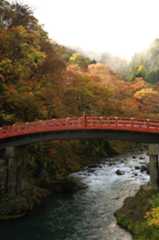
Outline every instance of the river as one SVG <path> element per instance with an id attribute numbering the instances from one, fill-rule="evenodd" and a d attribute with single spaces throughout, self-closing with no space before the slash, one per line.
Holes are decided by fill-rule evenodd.
<path id="1" fill-rule="evenodd" d="M 93 169 L 86 169 L 75 174 L 89 187 L 74 194 L 57 194 L 50 197 L 47 201 L 44 207 L 41 208 L 33 214 L 24 218 L 8 222 L 0 222 L 0 233 L 1 239 L 8 240 L 12 239 L 17 240 L 130 240 L 131 236 L 126 232 L 117 226 L 115 218 L 113 214 L 122 204 L 124 199 L 135 194 L 141 185 L 146 184 L 149 180 L 149 176 L 145 173 L 143 173 L 139 170 L 135 170 L 135 166 L 142 165 L 145 161 L 148 162 L 148 157 L 145 153 L 135 155 L 135 159 L 129 154 L 111 159 L 113 164 L 104 163 Z M 117 169 L 124 171 L 124 175 L 119 176 L 115 173 Z"/>

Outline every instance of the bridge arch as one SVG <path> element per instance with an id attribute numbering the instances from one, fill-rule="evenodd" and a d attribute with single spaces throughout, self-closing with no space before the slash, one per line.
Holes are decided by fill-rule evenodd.
<path id="1" fill-rule="evenodd" d="M 126 140 L 147 143 L 159 143 L 159 121 L 147 119 L 121 118 L 116 117 L 96 116 L 82 116 L 80 117 L 76 117 L 59 119 L 55 119 L 26 123 L 16 124 L 0 128 L 0 148 L 11 146 L 19 146 L 31 143 L 50 140 L 58 140 L 91 139 L 122 140 Z"/>

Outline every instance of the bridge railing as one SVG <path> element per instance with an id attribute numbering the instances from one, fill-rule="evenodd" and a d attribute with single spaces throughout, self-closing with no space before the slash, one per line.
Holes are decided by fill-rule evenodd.
<path id="1" fill-rule="evenodd" d="M 114 129 L 117 128 L 125 128 L 140 129 L 159 129 L 159 123 L 157 120 L 143 119 L 127 118 L 109 117 L 97 116 L 93 117 L 91 116 L 87 116 L 86 119 L 86 124 L 84 124 L 88 127 L 92 127 L 101 126 L 101 128 L 105 128 L 105 127 L 109 128 L 114 127 Z"/>
<path id="2" fill-rule="evenodd" d="M 5 126 L 1 128 L 0 129 L 0 138 L 2 139 L 4 138 L 17 136 L 21 135 L 25 135 L 33 133 L 52 131 L 56 131 L 57 130 L 59 131 L 75 129 L 101 129 L 124 130 L 132 130 L 142 131 L 140 130 L 146 131 L 159 132 L 159 121 L 155 120 L 146 119 L 124 118 L 115 117 L 99 116 L 88 116 L 84 115 L 80 117 L 70 117 L 58 119 L 45 120 L 41 120 L 29 123 L 23 123 L 15 124 L 11 126 Z"/>

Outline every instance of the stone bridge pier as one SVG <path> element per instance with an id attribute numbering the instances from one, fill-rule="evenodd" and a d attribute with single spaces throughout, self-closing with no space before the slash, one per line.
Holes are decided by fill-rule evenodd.
<path id="1" fill-rule="evenodd" d="M 159 144 L 149 144 L 148 154 L 149 154 L 150 161 L 149 165 L 150 175 L 150 181 L 153 188 L 158 189 L 159 189 Z"/>
<path id="2" fill-rule="evenodd" d="M 19 194 L 23 189 L 23 182 L 22 178 L 21 167 L 22 163 L 19 163 L 16 158 L 16 151 L 15 147 L 6 147 L 5 149 L 1 149 L 0 152 L 0 196 L 2 193 L 2 195 L 6 194 L 12 197 L 13 197 Z"/>

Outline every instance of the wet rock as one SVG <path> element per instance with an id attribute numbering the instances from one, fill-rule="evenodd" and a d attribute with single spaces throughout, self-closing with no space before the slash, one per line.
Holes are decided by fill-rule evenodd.
<path id="1" fill-rule="evenodd" d="M 89 174 L 90 173 L 93 173 L 97 170 L 92 168 L 87 170 Z"/>
<path id="2" fill-rule="evenodd" d="M 149 174 L 149 170 L 147 166 L 143 165 L 142 165 L 140 169 L 141 172 L 147 172 L 145 173 Z"/>
<path id="3" fill-rule="evenodd" d="M 107 165 L 105 164 L 107 163 L 98 165 L 98 168 L 103 168 L 103 166 Z"/>
<path id="4" fill-rule="evenodd" d="M 135 170 L 140 170 L 142 168 L 139 166 L 135 166 Z"/>
<path id="5" fill-rule="evenodd" d="M 125 172 L 119 169 L 118 170 L 117 169 L 115 173 L 118 175 L 124 175 L 125 173 Z"/>
<path id="6" fill-rule="evenodd" d="M 146 158 L 144 156 L 140 156 L 140 157 L 138 158 L 142 160 Z"/>
<path id="7" fill-rule="evenodd" d="M 89 168 L 95 168 L 99 167 L 99 164 L 93 164 L 89 165 Z"/>
<path id="8" fill-rule="evenodd" d="M 150 174 L 150 172 L 148 167 L 146 172 L 149 176 Z"/>
<path id="9" fill-rule="evenodd" d="M 113 166 L 113 163 L 111 162 L 108 163 L 109 166 Z"/>

